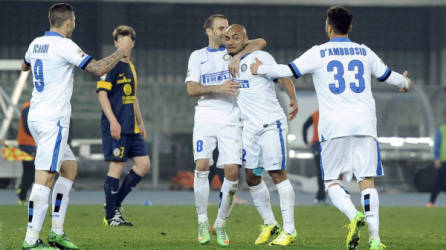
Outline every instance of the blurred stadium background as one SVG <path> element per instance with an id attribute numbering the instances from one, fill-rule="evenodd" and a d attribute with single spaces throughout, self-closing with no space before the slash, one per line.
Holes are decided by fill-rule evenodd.
<path id="1" fill-rule="evenodd" d="M 76 27 L 72 39 L 87 53 L 96 58 L 102 58 L 113 50 L 112 32 L 115 25 L 126 24 L 133 26 L 137 32 L 136 46 L 131 57 L 136 67 L 140 84 L 138 94 L 146 126 L 149 136 L 147 142 L 153 170 L 138 188 L 167 189 L 178 171 L 192 171 L 194 167 L 191 144 L 194 108 L 197 99 L 187 96 L 184 81 L 189 55 L 194 50 L 208 45 L 202 28 L 205 18 L 214 13 L 224 13 L 231 23 L 240 23 L 245 25 L 251 38 L 263 37 L 268 43 L 266 49 L 281 63 L 287 63 L 315 44 L 324 43 L 327 39 L 323 29 L 327 6 L 337 3 L 349 7 L 354 16 L 351 40 L 369 45 L 394 70 L 400 72 L 407 69 L 414 82 L 413 92 L 405 95 L 399 94 L 397 90 L 374 82 L 378 121 L 378 130 L 386 176 L 379 180 L 379 188 L 388 192 L 398 191 L 403 192 L 426 191 L 431 181 L 420 171 L 432 165 L 433 155 L 432 150 L 434 133 L 437 126 L 445 122 L 446 107 L 445 103 L 446 91 L 446 1 L 436 0 L 400 0 L 396 1 L 376 0 L 339 1 L 317 0 L 280 0 L 274 1 L 256 0 L 172 0 L 166 1 L 139 0 L 133 1 L 71 1 L 76 13 Z M 12 123 L 7 130 L 2 131 L 7 139 L 15 140 L 18 124 L 18 116 L 14 111 L 10 117 L 6 111 L 14 93 L 20 72 L 18 68 L 29 43 L 48 29 L 47 11 L 52 2 L 38 1 L 1 1 L 0 6 L 0 107 L 0 120 L 4 123 L 12 117 Z M 100 109 L 95 92 L 97 79 L 84 72 L 77 70 L 72 101 L 71 145 L 79 159 L 79 183 L 76 188 L 101 189 L 107 167 L 102 158 L 100 126 Z M 295 178 L 293 183 L 298 191 L 309 191 L 316 190 L 315 170 L 311 153 L 302 140 L 302 124 L 317 106 L 311 79 L 309 76 L 294 81 L 299 99 L 299 113 L 296 121 L 291 123 L 288 138 L 288 170 Z M 21 170 L 20 164 L 0 160 L 0 181 L 2 187 L 13 189 Z M 31 97 L 32 83 L 29 76 L 18 101 L 17 107 Z M 286 95 L 279 89 L 278 94 L 282 102 L 286 104 Z"/>

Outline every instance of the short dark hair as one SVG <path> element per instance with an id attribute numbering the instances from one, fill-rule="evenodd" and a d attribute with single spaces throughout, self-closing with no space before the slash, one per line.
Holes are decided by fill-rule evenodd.
<path id="1" fill-rule="evenodd" d="M 116 42 L 118 40 L 118 36 L 130 36 L 130 37 L 134 42 L 136 38 L 136 33 L 134 29 L 130 26 L 125 25 L 121 25 L 117 27 L 116 27 L 113 32 L 113 37 Z"/>
<path id="2" fill-rule="evenodd" d="M 55 27 L 57 28 L 61 27 L 64 21 L 68 19 L 73 17 L 74 10 L 72 6 L 70 4 L 64 3 L 58 3 L 54 4 L 50 7 L 48 16 L 50 24 L 51 27 Z"/>
<path id="3" fill-rule="evenodd" d="M 353 17 L 350 11 L 347 9 L 341 6 L 331 6 L 327 11 L 327 16 L 328 24 L 332 26 L 334 30 L 335 33 L 344 35 L 348 33 L 351 25 Z"/>
<path id="4" fill-rule="evenodd" d="M 221 18 L 227 20 L 226 16 L 222 15 L 224 14 L 220 14 L 216 13 L 218 14 L 214 14 L 210 16 L 205 20 L 204 25 L 204 30 L 205 32 L 207 28 L 213 29 L 212 28 L 213 23 L 216 18 Z"/>

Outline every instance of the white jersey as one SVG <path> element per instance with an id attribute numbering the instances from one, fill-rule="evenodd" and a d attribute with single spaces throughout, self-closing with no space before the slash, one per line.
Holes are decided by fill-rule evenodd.
<path id="1" fill-rule="evenodd" d="M 44 36 L 38 37 L 32 41 L 25 55 L 24 61 L 30 68 L 32 72 L 34 88 L 32 94 L 31 104 L 29 112 L 28 121 L 33 121 L 50 124 L 57 124 L 59 121 L 61 126 L 68 126 L 71 113 L 71 107 L 70 103 L 73 87 L 73 83 L 74 65 L 83 69 L 92 58 L 83 52 L 71 39 L 65 38 L 58 33 L 46 31 Z"/>
<path id="2" fill-rule="evenodd" d="M 236 79 L 241 85 L 240 91 L 237 100 L 238 105 L 240 109 L 243 122 L 243 126 L 253 126 L 260 129 L 269 124 L 274 123 L 279 120 L 286 120 L 286 117 L 282 108 L 280 105 L 276 95 L 275 84 L 273 80 L 264 75 L 253 75 L 250 70 L 250 65 L 255 62 L 256 57 L 265 64 L 276 64 L 276 62 L 272 56 L 267 52 L 263 51 L 255 51 L 242 57 L 239 68 L 240 77 Z"/>
<path id="3" fill-rule="evenodd" d="M 371 89 L 371 75 L 377 78 L 381 81 L 385 81 L 389 76 L 391 71 L 373 51 L 366 46 L 352 42 L 347 38 L 334 38 L 328 42 L 318 46 L 314 46 L 292 62 L 289 65 L 295 77 L 299 77 L 304 74 L 311 73 L 318 99 L 320 116 L 319 119 L 319 136 L 321 141 L 339 137 L 357 135 L 365 135 L 377 138 L 375 102 Z"/>
<path id="4" fill-rule="evenodd" d="M 189 59 L 187 75 L 185 81 L 186 84 L 190 81 L 199 83 L 204 86 L 220 85 L 226 80 L 231 78 L 231 75 L 229 71 L 229 63 L 231 58 L 224 47 L 220 47 L 219 49 L 211 49 L 207 47 L 192 52 Z M 236 104 L 236 98 L 227 94 L 212 93 L 210 94 L 201 96 L 195 108 L 195 123 L 208 123 L 235 124 L 239 124 L 240 114 L 239 110 Z"/>

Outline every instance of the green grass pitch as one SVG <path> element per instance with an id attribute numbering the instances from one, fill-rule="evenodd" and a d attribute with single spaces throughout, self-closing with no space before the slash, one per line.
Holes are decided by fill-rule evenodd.
<path id="1" fill-rule="evenodd" d="M 211 237 L 211 242 L 203 246 L 199 245 L 196 239 L 197 229 L 195 208 L 191 206 L 125 206 L 124 216 L 136 226 L 132 227 L 110 228 L 102 225 L 103 211 L 102 206 L 88 206 L 74 205 L 69 207 L 68 214 L 65 224 L 65 231 L 71 239 L 83 249 L 219 249 L 215 239 Z M 400 207 L 382 207 L 380 211 L 381 231 L 382 241 L 387 245 L 387 249 L 446 249 L 446 208 Z M 347 218 L 333 207 L 296 207 L 295 214 L 296 227 L 298 231 L 298 240 L 292 245 L 291 249 L 344 249 L 344 241 L 347 229 L 342 227 L 347 223 Z M 226 226 L 231 242 L 230 249 L 271 249 L 268 245 L 260 246 L 254 246 L 254 241 L 258 234 L 261 220 L 254 207 L 250 206 L 235 206 Z M 0 206 L 0 249 L 20 249 L 26 232 L 27 212 L 25 207 L 17 206 Z M 367 227 L 361 230 L 362 238 L 358 249 L 367 249 L 368 236 Z M 41 233 L 41 238 L 46 241 L 50 224 L 49 211 Z M 217 206 L 210 206 L 208 211 L 211 223 L 216 218 Z M 279 207 L 274 207 L 276 219 L 281 220 Z"/>

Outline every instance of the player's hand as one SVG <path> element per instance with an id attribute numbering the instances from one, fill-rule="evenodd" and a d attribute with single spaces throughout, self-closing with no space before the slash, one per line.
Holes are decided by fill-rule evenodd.
<path id="1" fill-rule="evenodd" d="M 229 70 L 233 78 L 238 77 L 239 73 L 238 69 L 240 64 L 241 56 L 237 54 L 238 55 L 234 55 L 231 60 L 229 66 Z"/>
<path id="2" fill-rule="evenodd" d="M 408 78 L 408 71 L 406 71 L 408 70 L 404 71 L 402 75 L 403 75 L 403 76 L 408 82 L 408 84 L 407 88 L 400 88 L 400 92 L 404 93 L 408 92 L 408 91 L 410 88 L 412 84 L 411 80 L 412 79 Z"/>
<path id="3" fill-rule="evenodd" d="M 255 58 L 256 62 L 251 64 L 250 67 L 251 72 L 253 75 L 257 75 L 258 74 L 258 70 L 259 66 L 263 64 L 258 58 Z"/>
<path id="4" fill-rule="evenodd" d="M 295 99 L 291 100 L 290 100 L 289 106 L 291 107 L 291 110 L 288 115 L 288 118 L 290 121 L 294 119 L 296 116 L 298 112 L 298 109 L 297 100 Z"/>
<path id="5" fill-rule="evenodd" d="M 120 140 L 121 136 L 121 127 L 119 123 L 120 122 L 115 121 L 110 123 L 110 132 L 112 137 L 116 140 Z"/>
<path id="6" fill-rule="evenodd" d="M 435 159 L 434 162 L 435 169 L 436 167 L 437 169 L 441 167 L 442 164 L 441 163 L 440 159 Z"/>
<path id="7" fill-rule="evenodd" d="M 123 57 L 128 57 L 130 54 L 130 52 L 133 47 L 134 43 L 130 37 L 128 36 L 119 36 L 117 42 L 116 47 L 121 50 L 123 51 Z"/>
<path id="8" fill-rule="evenodd" d="M 231 95 L 235 96 L 238 94 L 240 86 L 240 83 L 236 82 L 232 79 L 228 79 L 222 84 L 218 86 L 218 88 L 217 92 Z"/>
<path id="9" fill-rule="evenodd" d="M 139 127 L 141 135 L 142 136 L 144 140 L 146 140 L 147 136 L 146 130 L 144 124 L 139 124 Z"/>

